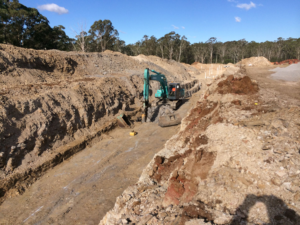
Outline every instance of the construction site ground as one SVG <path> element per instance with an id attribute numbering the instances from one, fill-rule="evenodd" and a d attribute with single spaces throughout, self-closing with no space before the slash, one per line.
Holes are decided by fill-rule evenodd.
<path id="1" fill-rule="evenodd" d="M 142 171 L 158 151 L 162 149 L 167 140 L 179 131 L 180 125 L 162 128 L 155 123 L 147 123 L 145 124 L 137 123 L 133 129 L 138 133 L 133 137 L 129 136 L 131 129 L 126 129 L 118 128 L 104 135 L 104 140 L 94 144 L 87 148 L 50 170 L 42 177 L 33 184 L 23 195 L 19 195 L 8 199 L 0 206 L 0 224 L 97 224 L 107 211 L 113 207 L 116 197 L 120 195 L 127 187 L 136 183 Z M 183 117 L 193 107 L 201 92 L 197 92 L 176 111 Z"/>
<path id="2" fill-rule="evenodd" d="M 189 65 L 153 56 L 142 56 L 130 57 L 117 52 L 87 53 L 31 50 L 0 44 L 0 224 L 99 224 L 105 225 L 126 224 L 180 224 L 184 225 L 203 224 L 274 224 L 297 224 L 300 220 L 300 168 L 299 144 L 300 104 L 300 91 L 299 80 L 294 80 L 298 65 L 288 65 L 273 66 L 264 56 L 245 59 L 235 65 L 207 64 L 196 63 Z M 188 100 L 177 111 L 183 119 L 181 125 L 163 128 L 156 123 L 136 124 L 133 129 L 138 133 L 133 137 L 129 135 L 131 128 L 117 128 L 116 117 L 125 112 L 133 121 L 139 116 L 142 101 L 143 81 L 143 72 L 146 67 L 164 73 L 168 80 L 179 82 L 184 86 Z M 151 101 L 159 85 L 151 82 Z M 277 71 L 277 78 L 271 75 Z"/>
<path id="3" fill-rule="evenodd" d="M 144 170 L 138 182 L 134 185 L 129 187 L 117 198 L 114 208 L 108 212 L 101 221 L 99 225 L 126 224 L 171 225 L 194 225 L 217 224 L 231 225 L 248 224 L 291 224 L 295 225 L 300 223 L 300 185 L 299 181 L 300 169 L 300 150 L 299 135 L 300 117 L 299 80 L 293 82 L 272 79 L 272 70 L 277 67 L 268 65 L 241 67 L 241 74 L 237 74 L 226 76 L 217 80 L 207 80 L 203 81 L 204 96 L 200 96 L 194 109 L 190 111 L 182 123 L 180 131 L 169 140 L 161 151 L 157 153 Z M 286 70 L 287 75 L 289 70 L 286 66 L 280 66 Z M 203 80 L 203 74 L 198 77 Z"/>

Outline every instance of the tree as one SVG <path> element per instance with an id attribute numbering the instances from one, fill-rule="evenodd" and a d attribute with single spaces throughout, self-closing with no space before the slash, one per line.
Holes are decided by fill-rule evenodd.
<path id="1" fill-rule="evenodd" d="M 162 38 L 158 39 L 158 43 L 160 50 L 161 54 L 161 58 L 164 59 L 164 52 L 166 44 L 166 40 L 165 37 L 160 37 Z"/>
<path id="2" fill-rule="evenodd" d="M 99 20 L 94 22 L 89 31 L 93 44 L 94 42 L 95 49 L 93 50 L 99 51 L 99 50 L 103 52 L 104 51 L 107 49 L 110 44 L 114 43 L 114 41 L 118 36 L 119 34 L 117 30 L 115 29 L 114 28 L 111 21 L 109 20 Z"/>
<path id="3" fill-rule="evenodd" d="M 277 60 L 280 61 L 279 59 L 281 58 L 282 51 L 284 43 L 284 39 L 281 37 L 279 37 L 276 42 L 276 46 L 277 50 L 276 48 L 277 52 Z"/>
<path id="4" fill-rule="evenodd" d="M 213 49 L 215 42 L 216 44 L 217 38 L 213 37 L 212 37 L 206 42 L 208 45 L 208 46 L 210 54 L 210 63 L 212 63 L 213 53 L 214 47 Z"/>
<path id="5" fill-rule="evenodd" d="M 187 42 L 187 38 L 183 35 L 181 38 L 179 47 L 179 51 L 178 62 L 182 61 L 181 60 L 181 56 L 182 52 L 186 47 Z"/>
<path id="6" fill-rule="evenodd" d="M 64 44 L 69 43 L 66 45 L 70 47 L 70 39 L 69 39 L 59 25 L 57 28 L 52 28 L 50 27 L 48 19 L 41 14 L 39 12 L 37 9 L 27 7 L 22 4 L 20 4 L 18 0 L 0 0 L 0 43 L 11 44 L 16 46 L 20 46 L 28 48 L 41 49 L 47 48 L 48 49 L 58 48 L 59 49 L 65 49 Z M 61 36 L 62 40 L 58 40 Z"/>
<path id="7" fill-rule="evenodd" d="M 174 58 L 173 57 L 174 48 L 177 41 L 177 44 L 180 37 L 180 35 L 175 33 L 174 31 L 173 31 L 169 33 L 164 36 L 164 44 L 167 49 L 169 53 L 169 58 L 170 60 Z"/>
<path id="8" fill-rule="evenodd" d="M 195 61 L 198 62 L 204 63 L 208 53 L 208 47 L 206 43 L 201 42 L 193 44 L 193 50 L 195 58 Z"/>
<path id="9" fill-rule="evenodd" d="M 124 51 L 124 49 L 126 45 L 125 46 L 125 41 L 121 40 L 118 38 L 117 37 L 114 41 L 113 46 L 113 51 L 117 51 L 123 53 Z"/>
<path id="10" fill-rule="evenodd" d="M 297 59 L 300 60 L 300 38 L 298 38 L 296 42 L 296 47 Z"/>
<path id="11" fill-rule="evenodd" d="M 222 59 L 222 63 L 224 63 L 225 54 L 227 49 L 227 43 L 221 43 L 218 49 Z"/>
<path id="12" fill-rule="evenodd" d="M 71 50 L 72 46 L 72 42 L 73 40 L 66 35 L 65 30 L 64 32 L 65 27 L 61 25 L 57 26 L 54 26 L 53 29 L 53 39 L 55 47 L 55 48 L 60 50 L 67 51 Z"/>
<path id="13" fill-rule="evenodd" d="M 86 52 L 88 50 L 88 46 L 90 37 L 87 34 L 86 30 L 86 26 L 82 24 L 80 26 L 80 32 L 78 33 L 77 31 L 73 30 L 73 31 L 75 34 L 76 40 L 73 44 L 74 50 L 77 51 Z"/>
<path id="14" fill-rule="evenodd" d="M 9 14 L 7 1 L 3 0 L 0 0 L 0 42 L 5 43 L 7 43 L 7 40 L 8 24 L 10 16 Z"/>

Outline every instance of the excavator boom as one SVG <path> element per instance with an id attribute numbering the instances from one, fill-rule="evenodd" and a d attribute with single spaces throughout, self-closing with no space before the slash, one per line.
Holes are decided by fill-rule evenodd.
<path id="1" fill-rule="evenodd" d="M 159 88 L 155 94 L 155 97 L 160 99 L 167 105 L 173 109 L 176 109 L 179 102 L 180 102 L 180 98 L 184 97 L 184 89 L 181 88 L 179 83 L 170 83 L 169 87 L 168 84 L 166 77 L 162 74 L 153 70 L 146 68 L 144 72 L 144 89 L 143 96 L 144 98 L 143 107 L 142 122 L 146 122 L 148 114 L 147 116 L 148 111 L 150 94 L 149 92 L 150 84 L 150 80 L 157 81 L 161 84 Z M 174 121 L 173 121 L 166 123 L 165 122 L 166 126 L 170 126 L 170 124 L 175 123 L 172 125 L 178 124 L 178 120 Z M 154 73 L 155 74 L 150 75 L 150 71 Z"/>

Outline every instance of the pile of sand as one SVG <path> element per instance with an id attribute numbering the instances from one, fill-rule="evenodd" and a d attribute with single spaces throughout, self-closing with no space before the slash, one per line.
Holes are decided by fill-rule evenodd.
<path id="1" fill-rule="evenodd" d="M 299 63 L 297 64 L 293 64 L 285 68 L 280 68 L 278 67 L 274 69 L 270 70 L 276 72 L 270 76 L 274 79 L 289 81 L 299 81 L 300 79 L 300 65 Z"/>
<path id="2" fill-rule="evenodd" d="M 263 57 L 252 57 L 250 58 L 242 59 L 241 61 L 236 64 L 236 65 L 240 65 L 241 64 L 247 66 L 266 66 L 271 65 L 270 61 L 267 58 Z"/>

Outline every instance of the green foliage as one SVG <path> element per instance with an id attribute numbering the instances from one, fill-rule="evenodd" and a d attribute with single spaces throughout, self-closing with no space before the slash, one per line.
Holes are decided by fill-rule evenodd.
<path id="1" fill-rule="evenodd" d="M 52 28 L 50 27 L 48 19 L 39 13 L 37 9 L 27 7 L 20 3 L 16 0 L 11 1 L 5 0 L 0 0 L 0 43 L 10 44 L 27 48 L 42 49 L 46 48 L 51 49 L 70 50 L 71 46 L 71 40 L 62 29 L 66 29 L 62 26 Z"/>
<path id="2" fill-rule="evenodd" d="M 106 50 L 107 49 L 112 49 L 114 48 L 114 44 L 120 45 L 120 40 L 117 38 L 119 34 L 117 30 L 113 28 L 112 22 L 109 20 L 99 20 L 94 22 L 89 31 L 91 41 L 90 43 L 91 47 L 91 51 L 102 52 Z M 119 47 L 116 46 L 117 50 Z"/>
<path id="3" fill-rule="evenodd" d="M 236 63 L 245 58 L 260 56 L 264 56 L 270 61 L 281 61 L 287 59 L 292 59 L 296 58 L 300 60 L 300 38 L 290 38 L 286 39 L 280 38 L 273 42 L 267 41 L 262 43 L 258 43 L 254 41 L 248 43 L 245 39 L 237 40 L 239 41 L 218 42 L 216 37 L 209 38 L 208 41 L 190 44 L 185 37 L 175 33 L 176 32 L 171 32 L 158 39 L 153 36 L 151 36 L 152 41 L 150 46 L 148 35 L 146 35 L 139 41 L 134 44 L 128 45 L 134 55 L 142 54 L 147 55 L 155 55 L 157 56 L 191 64 L 196 61 L 203 63 Z"/>

